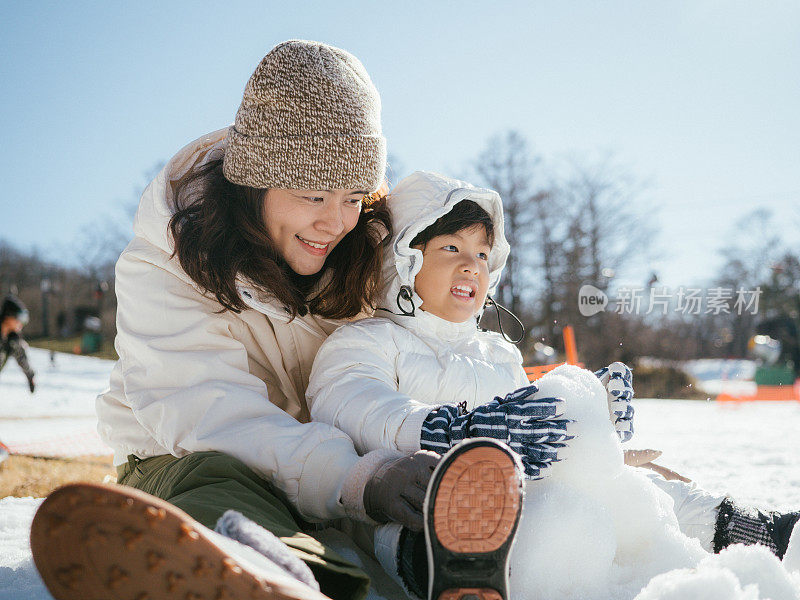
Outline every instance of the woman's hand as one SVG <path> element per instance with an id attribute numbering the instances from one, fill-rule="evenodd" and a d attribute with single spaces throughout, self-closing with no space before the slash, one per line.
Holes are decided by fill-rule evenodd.
<path id="1" fill-rule="evenodd" d="M 631 439 L 634 430 L 633 425 L 634 408 L 631 403 L 634 395 L 632 384 L 632 372 L 628 366 L 620 362 L 615 362 L 610 365 L 594 372 L 606 389 L 610 417 L 614 425 L 621 442 L 625 442 Z"/>
<path id="2" fill-rule="evenodd" d="M 630 466 L 638 467 L 646 464 L 658 458 L 663 453 L 659 450 L 647 449 L 635 450 L 631 449 L 627 449 L 623 451 L 624 457 L 624 464 Z"/>
<path id="3" fill-rule="evenodd" d="M 625 465 L 649 469 L 659 474 L 667 480 L 679 480 L 688 483 L 692 481 L 670 469 L 654 463 L 652 461 L 658 458 L 663 452 L 651 449 L 633 450 L 626 449 L 624 452 L 624 461 Z"/>
<path id="4" fill-rule="evenodd" d="M 367 482 L 364 491 L 364 507 L 368 516 L 379 523 L 396 522 L 413 531 L 421 531 L 423 527 L 423 505 L 428 483 L 441 456 L 432 452 L 418 451 L 412 455 L 399 457 L 383 464 Z"/>
<path id="5" fill-rule="evenodd" d="M 387 449 L 379 449 L 367 453 L 358 460 L 343 481 L 340 500 L 348 517 L 355 520 L 377 523 L 396 522 L 414 531 L 420 531 L 424 528 L 422 510 L 428 483 L 440 456 L 434 452 L 418 451 L 410 455 Z"/>

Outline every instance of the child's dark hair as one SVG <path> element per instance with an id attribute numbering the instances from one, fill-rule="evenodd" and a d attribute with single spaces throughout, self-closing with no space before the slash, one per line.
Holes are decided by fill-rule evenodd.
<path id="1" fill-rule="evenodd" d="M 451 211 L 437 220 L 414 237 L 410 246 L 415 247 L 420 246 L 424 247 L 433 238 L 442 235 L 450 235 L 466 229 L 483 226 L 490 246 L 494 244 L 494 229 L 491 217 L 482 207 L 472 200 L 462 200 L 455 205 Z"/>

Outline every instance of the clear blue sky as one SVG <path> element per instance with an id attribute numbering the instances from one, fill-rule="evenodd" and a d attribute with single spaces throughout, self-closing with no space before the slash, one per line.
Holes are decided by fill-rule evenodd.
<path id="1" fill-rule="evenodd" d="M 798 2 L 722 2 L 718 1 L 630 2 L 318 2 L 22 2 L 0 0 L 0 63 L 2 134 L 0 145 L 0 237 L 22 248 L 36 247 L 57 258 L 66 258 L 82 227 L 104 215 L 120 219 L 150 169 L 193 138 L 231 123 L 251 70 L 274 44 L 291 37 L 320 40 L 348 49 L 363 61 L 382 95 L 384 131 L 405 172 L 423 169 L 459 174 L 492 134 L 512 127 L 521 131 L 548 160 L 557 163 L 569 156 L 588 157 L 613 151 L 618 164 L 649 184 L 636 209 L 651 213 L 659 234 L 651 244 L 656 257 L 641 269 L 655 268 L 666 285 L 691 284 L 714 274 L 717 248 L 730 239 L 732 223 L 755 207 L 767 207 L 781 215 L 779 234 L 800 245 L 800 15 Z"/>

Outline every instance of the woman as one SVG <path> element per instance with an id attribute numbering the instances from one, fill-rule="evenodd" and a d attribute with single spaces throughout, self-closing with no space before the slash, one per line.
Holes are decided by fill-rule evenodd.
<path id="1" fill-rule="evenodd" d="M 232 508 L 279 537 L 309 567 L 313 575 L 291 555 L 281 559 L 332 598 L 361 598 L 370 584 L 363 573 L 301 530 L 311 523 L 346 517 L 371 522 L 369 515 L 421 527 L 421 506 L 405 503 L 409 488 L 424 486 L 437 459 L 425 452 L 408 458 L 382 451 L 359 457 L 347 435 L 324 423 L 310 423 L 304 394 L 315 353 L 326 337 L 342 322 L 372 308 L 380 276 L 380 240 L 389 223 L 384 203 L 363 200 L 383 184 L 386 142 L 381 133 L 379 96 L 362 64 L 348 52 L 321 43 L 295 40 L 279 44 L 263 59 L 248 82 L 233 126 L 204 136 L 182 149 L 145 190 L 135 221 L 135 236 L 117 262 L 117 362 L 107 391 L 97 399 L 100 435 L 114 450 L 119 482 L 169 501 L 201 523 L 256 548 L 270 540 L 252 541 L 252 524 L 221 519 Z M 57 597 L 71 597 L 56 573 L 78 573 L 54 559 L 54 550 L 38 549 L 34 524 L 34 555 L 46 581 Z M 79 521 L 68 506 L 81 506 L 82 490 L 74 491 L 60 514 L 54 501 L 49 512 L 70 524 Z M 98 504 L 110 504 L 114 492 L 97 488 Z M 114 563 L 109 571 L 127 573 L 131 582 L 141 578 Z M 69 538 L 80 539 L 80 531 L 66 531 Z M 107 520 L 123 524 L 122 515 Z M 129 530 L 138 531 L 135 519 Z"/>

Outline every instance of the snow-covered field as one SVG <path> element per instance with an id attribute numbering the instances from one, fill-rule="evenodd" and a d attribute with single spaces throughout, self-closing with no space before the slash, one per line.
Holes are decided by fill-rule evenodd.
<path id="1" fill-rule="evenodd" d="M 629 447 L 661 449 L 664 453 L 659 462 L 689 477 L 708 490 L 727 493 L 742 502 L 786 510 L 800 507 L 800 402 L 724 404 L 699 401 L 668 401 L 636 399 L 636 432 Z M 21 440 L 78 434 L 94 427 L 94 397 L 106 386 L 112 363 L 97 359 L 58 354 L 52 366 L 47 352 L 31 348 L 30 357 L 37 374 L 37 392 L 30 396 L 24 377 L 15 364 L 8 364 L 0 376 L 0 439 L 11 445 Z M 33 568 L 27 538 L 31 518 L 39 499 L 0 498 L 0 599 L 46 600 L 50 598 Z M 687 596 L 691 598 L 730 598 L 714 594 L 719 573 L 708 571 L 708 594 Z M 688 598 L 684 595 L 673 595 L 666 588 L 647 599 Z M 753 556 L 731 556 L 728 562 L 754 562 Z M 751 588 L 742 598 L 767 598 Z M 773 595 L 773 599 L 793 597 Z M 759 569 L 772 568 L 761 564 Z M 697 572 L 706 573 L 701 566 Z"/>

